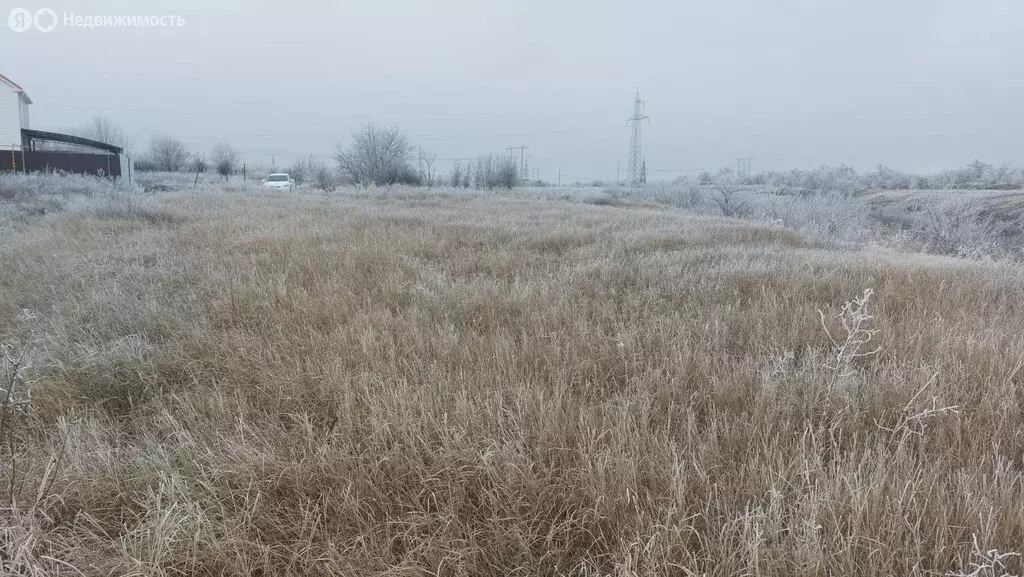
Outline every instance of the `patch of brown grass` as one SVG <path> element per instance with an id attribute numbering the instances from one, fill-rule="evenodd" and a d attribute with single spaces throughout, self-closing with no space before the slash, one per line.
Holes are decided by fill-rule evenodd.
<path id="1" fill-rule="evenodd" d="M 361 196 L 173 195 L 161 196 L 159 224 L 65 214 L 32 223 L 0 243 L 0 338 L 32 356 L 22 384 L 32 391 L 31 408 L 0 457 L 18 456 L 16 471 L 0 465 L 0 495 L 15 495 L 0 507 L 0 572 L 30 575 L 923 575 L 969 572 L 983 551 L 1019 552 L 1024 541 L 1024 415 L 1021 394 L 1024 322 L 1020 268 L 880 252 L 827 252 L 782 229 L 656 210 L 517 200 L 502 197 L 410 199 Z M 868 287 L 876 353 L 849 359 L 841 372 L 818 309 L 834 337 L 843 334 L 837 310 Z M 1020 571 L 1019 558 L 1009 556 L 1006 571 Z"/>

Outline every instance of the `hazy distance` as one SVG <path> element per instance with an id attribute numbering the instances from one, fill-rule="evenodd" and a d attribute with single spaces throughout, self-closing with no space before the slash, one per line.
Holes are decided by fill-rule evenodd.
<path id="1" fill-rule="evenodd" d="M 369 2 L 155 1 L 18 0 L 17 7 L 81 16 L 177 15 L 185 25 L 165 28 L 58 28 L 50 32 L 0 30 L 1 72 L 22 85 L 33 99 L 32 121 L 35 128 L 65 130 L 104 115 L 127 131 L 141 150 L 155 132 L 180 138 L 193 148 L 209 150 L 218 139 L 231 143 L 251 162 L 288 161 L 311 152 L 326 158 L 366 119 L 402 126 L 414 144 L 430 148 L 442 159 L 469 157 L 526 144 L 543 178 L 553 180 L 560 166 L 565 180 L 611 178 L 628 153 L 627 124 L 634 92 L 639 90 L 652 120 L 645 127 L 645 153 L 651 180 L 734 165 L 737 157 L 753 157 L 753 170 L 799 168 L 846 163 L 862 170 L 883 163 L 910 172 L 955 167 L 979 158 L 991 163 L 1024 163 L 1024 69 L 1016 62 L 1024 50 L 1024 3 L 1007 0 L 932 0 L 823 2 L 810 0 L 689 2 L 573 0 L 382 0 Z"/>

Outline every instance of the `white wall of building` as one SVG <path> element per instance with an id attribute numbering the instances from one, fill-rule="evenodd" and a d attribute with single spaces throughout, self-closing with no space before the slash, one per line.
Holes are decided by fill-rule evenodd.
<path id="1" fill-rule="evenodd" d="M 21 123 L 21 129 L 30 129 L 29 103 L 28 99 L 22 95 L 19 99 L 19 103 Z"/>
<path id="2" fill-rule="evenodd" d="M 27 116 L 27 109 L 23 114 L 23 102 L 19 93 L 12 90 L 4 84 L 0 84 L 0 150 L 9 150 L 12 144 L 20 147 L 22 142 L 21 135 L 21 129 L 22 115 Z"/>

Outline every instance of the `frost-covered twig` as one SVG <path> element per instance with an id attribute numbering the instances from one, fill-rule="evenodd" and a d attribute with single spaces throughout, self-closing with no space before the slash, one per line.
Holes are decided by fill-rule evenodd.
<path id="1" fill-rule="evenodd" d="M 873 317 L 869 314 L 867 306 L 873 293 L 873 289 L 867 288 L 861 296 L 845 303 L 841 310 L 832 317 L 840 321 L 844 335 L 833 335 L 828 326 L 825 313 L 818 309 L 821 324 L 834 347 L 832 364 L 828 365 L 833 372 L 833 382 L 841 378 L 849 376 L 854 373 L 852 365 L 856 359 L 874 355 L 880 351 L 879 347 L 866 350 L 879 330 L 868 328 Z"/>
<path id="2" fill-rule="evenodd" d="M 979 547 L 976 534 L 971 537 L 973 541 L 972 551 L 977 560 L 970 563 L 967 569 L 963 571 L 946 573 L 950 577 L 1020 577 L 1016 575 L 1010 575 L 1006 563 L 1011 557 L 1019 557 L 1020 553 L 1012 552 L 1000 552 L 996 549 L 982 551 Z"/>

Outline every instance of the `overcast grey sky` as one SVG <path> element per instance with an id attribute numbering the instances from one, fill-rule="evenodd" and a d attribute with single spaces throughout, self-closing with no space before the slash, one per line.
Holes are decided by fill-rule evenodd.
<path id="1" fill-rule="evenodd" d="M 142 148 L 152 133 L 166 133 L 207 151 L 219 138 L 230 142 L 252 162 L 287 161 L 306 152 L 328 157 L 367 118 L 402 126 L 414 144 L 431 148 L 442 158 L 467 157 L 525 144 L 544 177 L 553 180 L 560 165 L 564 180 L 614 177 L 617 162 L 625 161 L 633 93 L 639 89 L 652 119 L 645 127 L 645 154 L 652 178 L 670 178 L 679 170 L 734 166 L 736 157 L 752 156 L 754 171 L 845 163 L 864 169 L 882 163 L 906 170 L 931 170 L 964 164 L 973 159 L 1024 164 L 1024 3 L 1019 0 L 669 0 L 376 0 L 361 2 L 227 0 L 129 1 L 14 0 L 10 7 L 51 8 L 59 15 L 177 15 L 185 19 L 182 27 L 120 29 L 59 27 L 51 32 L 0 30 L 0 72 L 22 85 L 35 101 L 31 117 L 36 128 L 65 129 L 102 114 L 125 128 Z"/>

